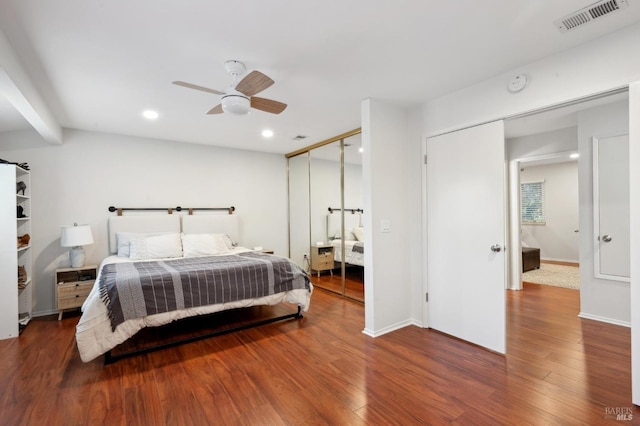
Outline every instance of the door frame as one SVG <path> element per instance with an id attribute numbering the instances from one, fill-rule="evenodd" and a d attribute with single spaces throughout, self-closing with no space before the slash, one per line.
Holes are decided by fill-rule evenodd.
<path id="1" fill-rule="evenodd" d="M 509 229 L 507 233 L 507 240 L 511 249 L 508 253 L 508 267 L 509 275 L 507 279 L 507 290 L 523 290 L 523 285 L 522 281 L 521 230 L 520 197 L 520 169 L 527 163 L 544 160 L 549 160 L 559 158 L 568 158 L 571 153 L 577 152 L 577 148 L 575 151 L 565 151 L 515 159 L 509 161 L 508 191 Z"/>

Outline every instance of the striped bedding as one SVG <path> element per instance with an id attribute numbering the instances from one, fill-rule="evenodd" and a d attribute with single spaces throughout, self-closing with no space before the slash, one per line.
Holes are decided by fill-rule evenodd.
<path id="1" fill-rule="evenodd" d="M 107 264 L 102 269 L 99 282 L 100 294 L 107 307 L 112 329 L 127 320 L 175 310 L 207 305 L 218 304 L 260 297 L 295 289 L 310 289 L 308 275 L 297 265 L 285 258 L 256 252 L 246 252 L 233 255 L 210 256 L 140 262 Z"/>

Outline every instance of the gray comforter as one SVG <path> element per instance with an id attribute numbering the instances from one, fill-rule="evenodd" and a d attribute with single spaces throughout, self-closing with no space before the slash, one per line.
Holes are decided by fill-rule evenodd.
<path id="1" fill-rule="evenodd" d="M 256 252 L 248 252 L 231 255 L 198 257 L 178 259 L 107 264 L 103 267 L 99 284 L 100 294 L 107 307 L 113 331 L 120 324 L 129 319 L 180 309 L 262 297 L 295 289 L 306 289 L 310 291 L 309 279 L 305 271 L 288 259 Z"/>

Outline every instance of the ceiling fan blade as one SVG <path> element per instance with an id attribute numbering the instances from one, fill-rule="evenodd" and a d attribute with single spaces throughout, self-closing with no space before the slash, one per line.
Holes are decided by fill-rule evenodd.
<path id="1" fill-rule="evenodd" d="M 176 85 L 188 88 L 206 92 L 218 95 L 223 95 L 224 93 L 217 90 L 185 82 L 181 81 L 173 81 L 172 83 Z"/>
<path id="2" fill-rule="evenodd" d="M 258 71 L 254 70 L 245 77 L 236 85 L 235 90 L 236 90 L 250 97 L 266 89 L 275 83 L 270 77 Z"/>
<path id="3" fill-rule="evenodd" d="M 220 114 L 224 112 L 221 104 L 219 104 L 207 112 L 207 114 Z"/>
<path id="4" fill-rule="evenodd" d="M 288 105 L 281 102 L 268 99 L 257 97 L 251 97 L 251 107 L 256 109 L 275 114 L 281 113 Z"/>

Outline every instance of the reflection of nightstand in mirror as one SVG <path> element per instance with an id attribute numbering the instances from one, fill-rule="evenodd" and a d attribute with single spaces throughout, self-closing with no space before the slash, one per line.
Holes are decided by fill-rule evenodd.
<path id="1" fill-rule="evenodd" d="M 334 257 L 333 253 L 334 247 L 330 245 L 313 245 L 311 248 L 311 272 L 316 271 L 319 277 L 321 271 L 329 270 L 333 275 Z"/>

